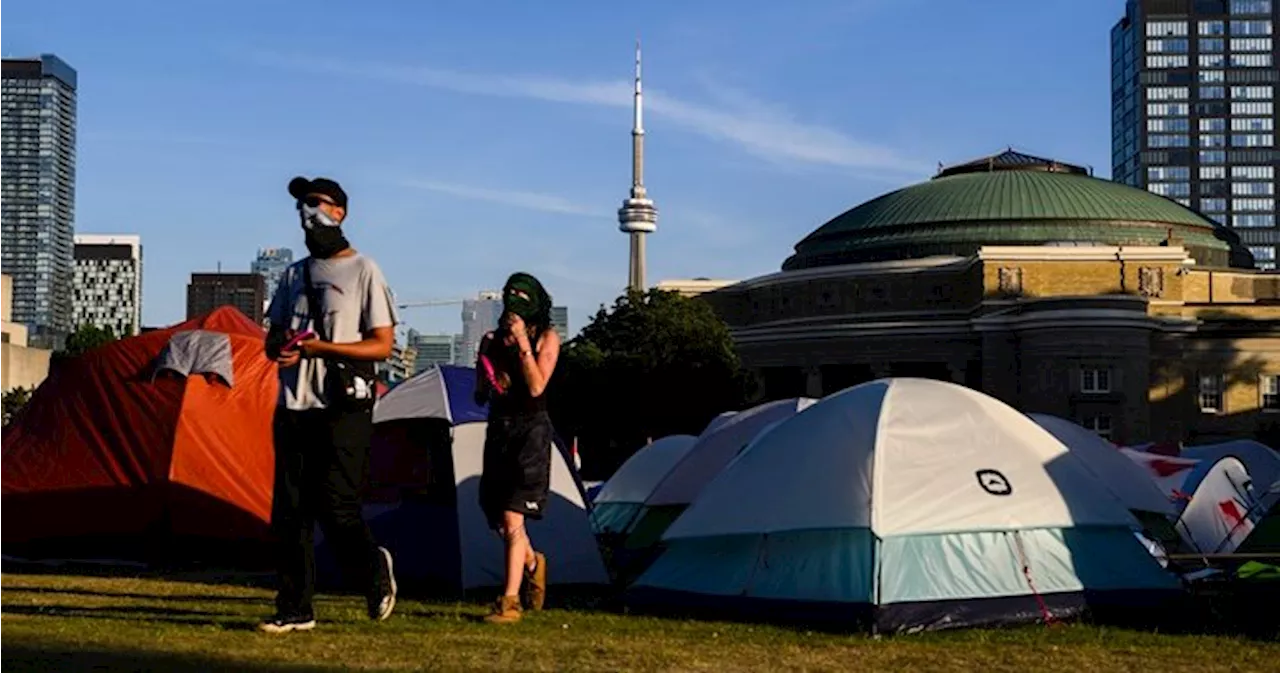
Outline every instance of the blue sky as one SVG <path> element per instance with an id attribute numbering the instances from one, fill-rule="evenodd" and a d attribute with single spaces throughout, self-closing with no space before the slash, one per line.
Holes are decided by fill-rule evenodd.
<path id="1" fill-rule="evenodd" d="M 306 253 L 285 184 L 296 174 L 331 176 L 351 195 L 349 238 L 379 261 L 401 301 L 453 298 L 500 286 L 509 271 L 528 270 L 542 278 L 558 303 L 569 305 L 575 331 L 601 303 L 611 304 L 626 281 L 627 244 L 614 215 L 629 186 L 630 75 L 636 35 L 643 38 L 646 94 L 646 184 L 659 209 L 659 230 L 649 238 L 649 278 L 745 278 L 775 271 L 800 238 L 836 214 L 872 196 L 929 177 L 939 161 L 952 164 L 1009 146 L 1092 166 L 1104 178 L 1109 172 L 1109 28 L 1123 12 L 1122 0 L 872 0 L 760 2 L 349 2 L 12 0 L 4 13 L 5 56 L 56 53 L 79 71 L 77 231 L 142 234 L 145 254 L 144 323 L 157 326 L 184 318 L 185 285 L 192 271 L 246 270 L 258 247 L 284 245 Z M 405 311 L 406 322 L 425 331 L 457 331 L 460 306 Z"/>

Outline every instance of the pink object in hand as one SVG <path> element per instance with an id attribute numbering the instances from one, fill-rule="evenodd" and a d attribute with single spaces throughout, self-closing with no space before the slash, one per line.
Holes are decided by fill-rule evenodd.
<path id="1" fill-rule="evenodd" d="M 302 341 L 315 336 L 315 332 L 309 329 L 307 329 L 294 336 L 282 349 L 283 352 L 287 352 L 295 350 Z"/>
<path id="2" fill-rule="evenodd" d="M 486 355 L 481 355 L 480 360 L 485 372 L 487 378 L 491 386 L 500 393 L 506 392 L 504 388 L 497 380 L 495 371 L 491 362 Z"/>

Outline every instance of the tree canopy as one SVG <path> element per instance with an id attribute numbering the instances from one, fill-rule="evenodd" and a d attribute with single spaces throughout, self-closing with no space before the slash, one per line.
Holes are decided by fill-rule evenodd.
<path id="1" fill-rule="evenodd" d="M 3 426 L 7 426 L 13 421 L 21 410 L 29 401 L 33 391 L 21 386 L 3 393 L 2 400 L 2 422 Z"/>
<path id="2" fill-rule="evenodd" d="M 633 293 L 620 297 L 610 311 L 602 308 L 579 335 L 563 347 L 552 392 L 551 412 L 561 435 L 570 441 L 579 438 L 585 473 L 606 476 L 649 439 L 676 433 L 698 434 L 717 413 L 742 407 L 749 391 L 727 326 L 705 301 L 671 292 L 652 290 L 645 294 Z"/>
<path id="3" fill-rule="evenodd" d="M 115 341 L 117 338 L 110 326 L 100 327 L 88 324 L 80 326 L 67 338 L 64 349 L 55 354 L 61 358 L 72 358 Z"/>

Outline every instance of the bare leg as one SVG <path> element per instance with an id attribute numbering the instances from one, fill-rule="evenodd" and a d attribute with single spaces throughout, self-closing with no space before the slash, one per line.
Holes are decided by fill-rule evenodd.
<path id="1" fill-rule="evenodd" d="M 518 596 L 524 576 L 524 569 L 532 566 L 535 560 L 534 553 L 525 529 L 523 514 L 507 510 L 504 514 L 502 534 L 504 538 L 506 563 L 506 573 L 505 596 Z"/>

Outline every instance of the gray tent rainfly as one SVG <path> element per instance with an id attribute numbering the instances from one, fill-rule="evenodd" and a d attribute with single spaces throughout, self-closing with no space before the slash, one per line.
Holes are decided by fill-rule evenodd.
<path id="1" fill-rule="evenodd" d="M 201 330 L 191 330 L 176 333 L 172 336 L 159 357 L 155 370 L 157 374 L 161 371 L 172 371 L 185 377 L 194 374 L 211 374 L 220 378 L 229 388 L 234 386 L 234 371 L 231 342 L 227 334 Z"/>

